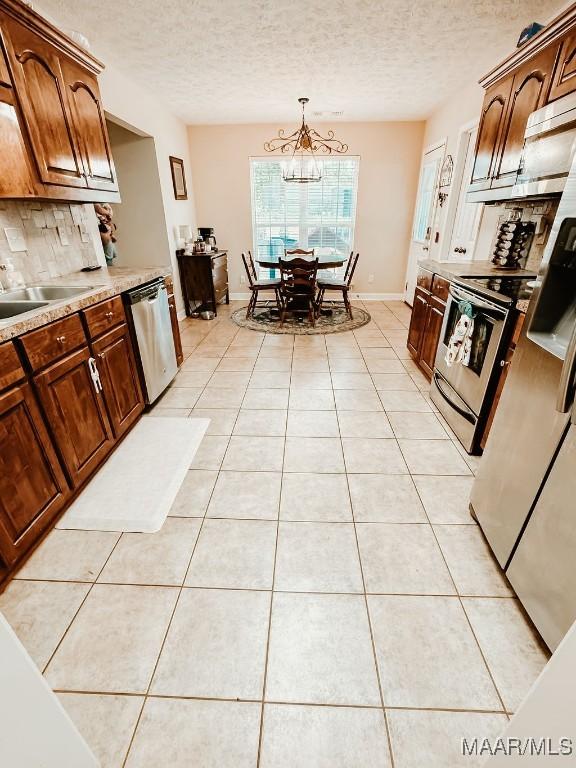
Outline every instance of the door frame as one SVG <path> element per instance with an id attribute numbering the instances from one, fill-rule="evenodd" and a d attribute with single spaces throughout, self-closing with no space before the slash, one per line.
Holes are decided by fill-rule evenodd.
<path id="1" fill-rule="evenodd" d="M 452 240 L 458 207 L 460 187 L 463 182 L 463 177 L 465 168 L 467 151 L 468 147 L 465 143 L 465 135 L 471 133 L 475 128 L 479 128 L 480 121 L 478 117 L 461 125 L 458 130 L 458 135 L 453 177 L 450 189 L 453 193 L 457 188 L 459 193 L 453 194 L 449 194 L 448 199 L 446 217 L 444 225 L 445 235 L 442 240 L 439 256 L 440 261 L 449 261 L 450 247 Z"/>
<path id="2" fill-rule="evenodd" d="M 422 180 L 424 162 L 426 155 L 432 152 L 443 148 L 445 157 L 448 141 L 448 137 L 446 136 L 441 139 L 427 146 L 422 150 L 416 194 L 415 198 L 411 225 L 405 276 L 404 300 L 410 307 L 413 297 L 408 295 L 408 290 L 409 276 L 411 269 L 415 266 L 412 246 L 415 241 L 413 237 L 415 219 Z M 432 208 L 430 221 L 433 222 L 436 208 L 438 201 L 436 198 Z"/>

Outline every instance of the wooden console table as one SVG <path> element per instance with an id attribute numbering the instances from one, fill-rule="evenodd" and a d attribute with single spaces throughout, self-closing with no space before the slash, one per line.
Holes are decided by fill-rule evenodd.
<path id="1" fill-rule="evenodd" d="M 202 254 L 185 255 L 183 249 L 176 251 L 186 314 L 188 316 L 204 311 L 213 311 L 217 316 L 217 305 L 224 300 L 229 305 L 229 294 L 227 260 L 227 251 L 223 250 Z"/>

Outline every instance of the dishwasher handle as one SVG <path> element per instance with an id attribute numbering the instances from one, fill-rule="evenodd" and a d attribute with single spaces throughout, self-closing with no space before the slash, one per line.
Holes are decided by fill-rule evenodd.
<path id="1" fill-rule="evenodd" d="M 160 279 L 144 286 L 138 288 L 128 293 L 128 301 L 133 305 L 146 301 L 149 303 L 153 303 L 158 299 L 162 292 L 167 293 L 166 287 L 163 279 Z"/>

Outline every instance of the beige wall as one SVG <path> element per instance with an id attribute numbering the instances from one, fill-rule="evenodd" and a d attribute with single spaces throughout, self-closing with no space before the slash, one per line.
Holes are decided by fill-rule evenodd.
<path id="1" fill-rule="evenodd" d="M 462 178 L 462 167 L 459 163 L 463 162 L 465 158 L 458 155 L 460 131 L 463 126 L 479 120 L 484 93 L 480 85 L 473 83 L 466 88 L 460 89 L 456 94 L 441 105 L 427 120 L 424 141 L 424 148 L 446 140 L 445 155 L 452 155 L 455 165 L 453 183 L 449 191 L 449 198 L 442 207 L 437 207 L 432 231 L 439 233 L 439 245 L 434 258 L 448 259 L 457 199 L 451 199 L 458 194 L 458 179 Z M 492 216 L 490 208 L 483 211 L 480 235 L 473 258 L 487 259 L 486 250 L 490 244 L 490 236 L 486 243 L 483 234 L 489 235 L 497 217 Z"/>
<path id="2" fill-rule="evenodd" d="M 402 293 L 424 130 L 424 122 L 374 122 L 370 123 L 338 123 L 333 126 L 338 137 L 348 143 L 350 155 L 360 155 L 357 213 L 354 248 L 361 254 L 355 278 L 354 292 L 374 294 L 397 294 Z M 198 226 L 214 226 L 218 244 L 229 249 L 230 289 L 232 293 L 245 292 L 246 286 L 240 283 L 242 250 L 252 249 L 252 229 L 249 157 L 266 155 L 263 149 L 264 141 L 273 137 L 280 126 L 276 124 L 189 126 L 190 157 L 194 184 Z M 367 282 L 370 274 L 374 275 L 373 283 Z"/>
<path id="3" fill-rule="evenodd" d="M 112 205 L 114 213 L 114 221 L 117 227 L 116 266 L 155 266 L 161 263 L 170 263 L 170 251 L 156 153 L 153 138 L 140 136 L 108 120 L 108 131 L 122 199 L 121 203 Z"/>
<path id="4" fill-rule="evenodd" d="M 178 311 L 182 315 L 183 309 L 175 253 L 178 226 L 184 224 L 195 226 L 194 191 L 190 169 L 187 134 L 184 122 L 172 114 L 160 100 L 112 67 L 107 67 L 99 78 L 103 102 L 107 113 L 117 122 L 153 138 L 156 156 L 167 238 L 165 247 L 160 251 L 151 244 L 148 252 L 142 254 L 142 264 L 170 265 L 173 270 L 176 288 L 175 293 Z M 169 160 L 170 155 L 183 158 L 188 192 L 188 200 L 180 201 L 174 199 Z M 147 228 L 144 214 L 141 219 L 142 228 Z"/>

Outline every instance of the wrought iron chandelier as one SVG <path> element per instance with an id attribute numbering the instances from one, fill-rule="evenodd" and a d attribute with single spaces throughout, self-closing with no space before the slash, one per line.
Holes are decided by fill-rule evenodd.
<path id="1" fill-rule="evenodd" d="M 305 120 L 305 106 L 310 99 L 301 96 L 298 100 L 302 107 L 302 122 L 300 128 L 286 136 L 284 129 L 279 129 L 278 136 L 264 143 L 265 151 L 270 152 L 279 151 L 284 154 L 292 152 L 291 160 L 283 170 L 283 180 L 292 183 L 305 183 L 318 182 L 322 179 L 321 166 L 315 154 L 319 151 L 325 154 L 330 154 L 334 152 L 341 154 L 348 151 L 348 146 L 335 138 L 333 130 L 329 130 L 326 137 L 321 136 L 316 130 L 310 129 Z"/>

